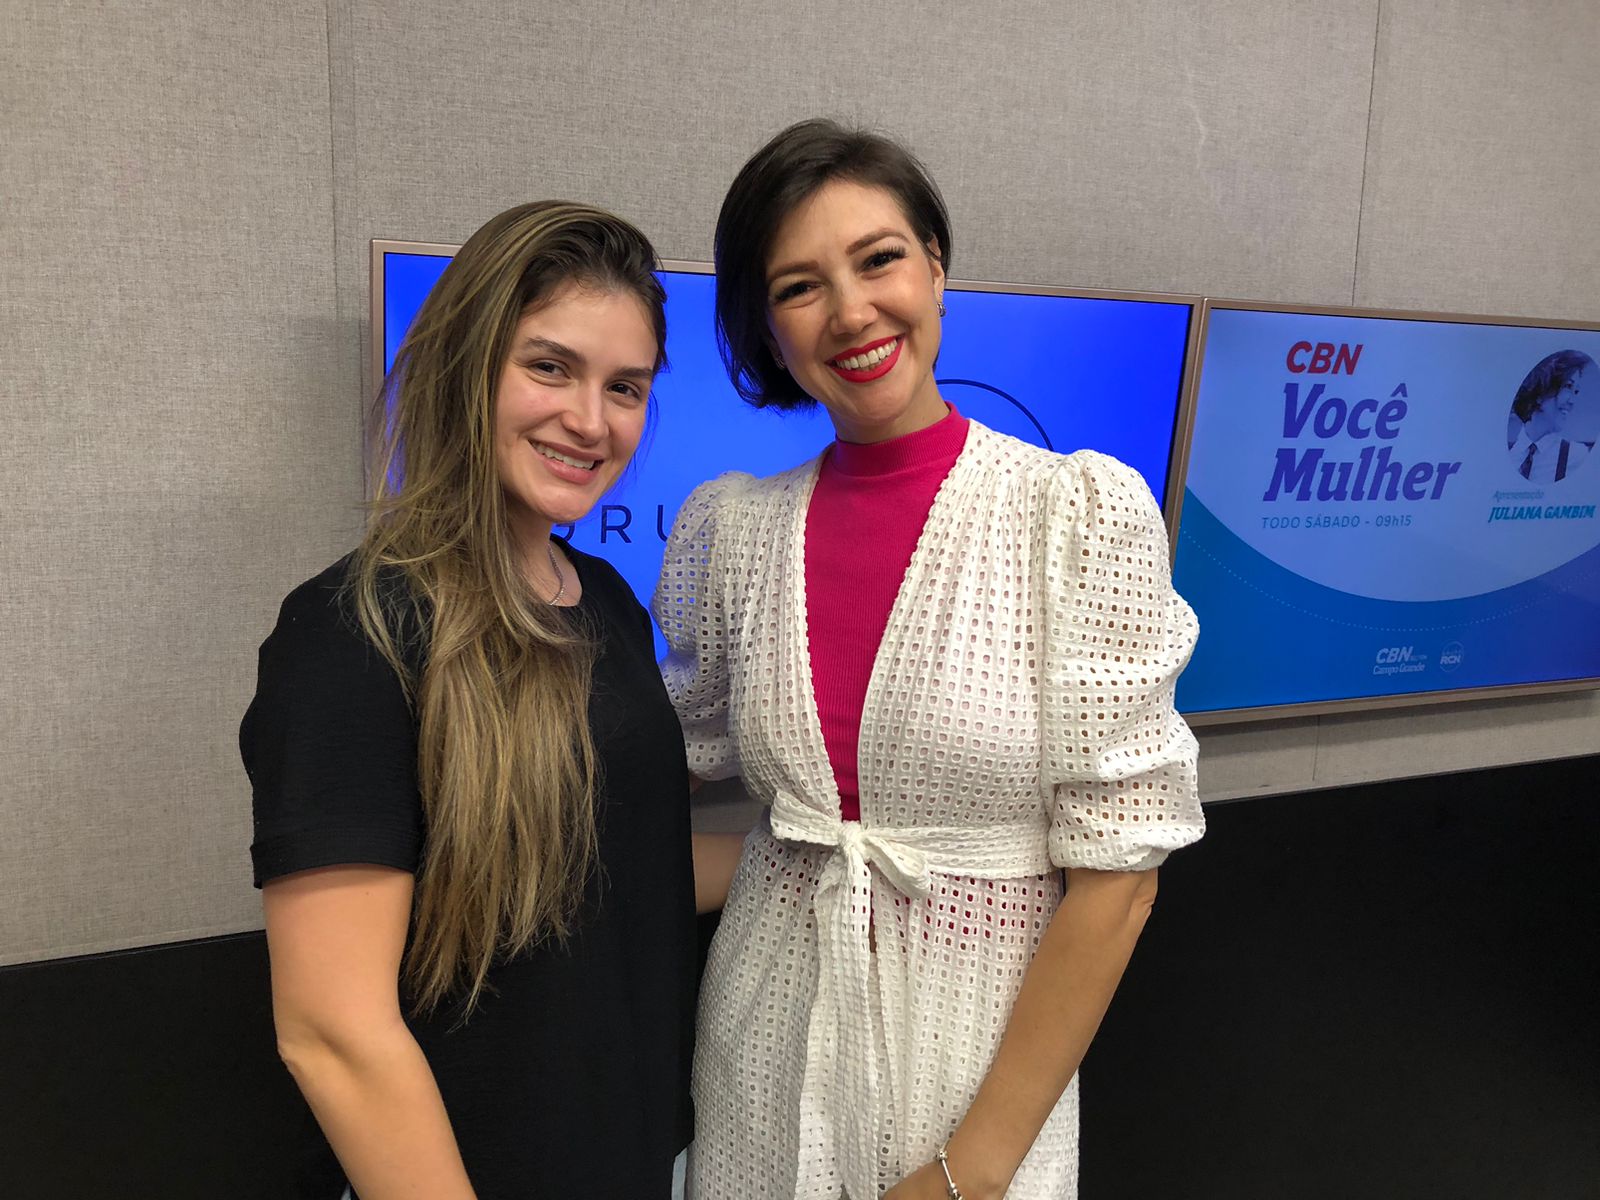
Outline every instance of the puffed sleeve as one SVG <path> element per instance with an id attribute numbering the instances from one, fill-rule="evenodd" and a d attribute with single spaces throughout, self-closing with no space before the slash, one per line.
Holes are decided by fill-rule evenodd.
<path id="1" fill-rule="evenodd" d="M 730 674 L 727 626 L 720 575 L 719 516 L 729 494 L 751 477 L 733 472 L 698 486 L 683 503 L 666 547 L 651 610 L 669 648 L 660 666 L 666 688 L 682 725 L 689 770 L 702 779 L 721 779 L 740 774 L 739 754 L 729 721 Z"/>
<path id="2" fill-rule="evenodd" d="M 1060 867 L 1131 871 L 1157 867 L 1170 851 L 1200 839 L 1205 827 L 1197 787 L 1197 742 L 1174 707 L 1175 681 L 1192 654 L 1199 628 L 1191 608 L 1172 590 L 1167 540 L 1159 509 L 1139 473 L 1118 461 L 1091 451 L 1066 458 L 1050 481 L 1042 532 L 1043 697 L 1044 771 L 1053 800 L 1049 847 L 1052 861 Z"/>

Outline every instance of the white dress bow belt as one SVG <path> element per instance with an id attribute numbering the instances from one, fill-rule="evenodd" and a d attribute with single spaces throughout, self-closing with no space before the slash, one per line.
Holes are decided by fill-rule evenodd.
<path id="1" fill-rule="evenodd" d="M 826 1171 L 800 1162 L 798 1200 L 835 1200 L 841 1182 L 851 1200 L 870 1200 L 878 1195 L 880 1095 L 884 1069 L 873 1027 L 871 976 L 872 867 L 903 896 L 921 900 L 931 895 L 933 873 L 995 879 L 1021 878 L 1050 871 L 1046 823 L 1005 826 L 941 827 L 868 827 L 814 810 L 795 797 L 781 793 L 773 799 L 770 815 L 772 834 L 781 839 L 835 848 L 819 874 L 814 899 L 820 967 L 809 1025 L 801 1099 L 801 1152 L 804 1157 L 832 1146 L 839 1173 L 830 1184 Z M 904 971 L 898 954 L 882 955 L 879 969 Z"/>

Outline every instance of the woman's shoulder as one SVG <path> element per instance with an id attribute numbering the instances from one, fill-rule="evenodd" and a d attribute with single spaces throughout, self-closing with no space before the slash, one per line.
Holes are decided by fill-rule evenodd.
<path id="1" fill-rule="evenodd" d="M 296 631 L 324 633 L 338 631 L 352 611 L 348 601 L 349 587 L 355 556 L 353 552 L 344 556 L 292 589 L 281 603 L 275 632 Z"/>
<path id="2" fill-rule="evenodd" d="M 721 520 L 758 516 L 775 508 L 786 509 L 807 494 L 817 469 L 818 459 L 815 458 L 769 476 L 760 477 L 741 471 L 726 472 L 700 484 L 685 498 L 675 525 L 681 525 L 687 520 L 697 527 L 716 524 Z"/>
<path id="3" fill-rule="evenodd" d="M 360 619 L 358 599 L 359 578 L 356 552 L 350 552 L 291 590 L 280 605 L 277 621 L 267 641 L 279 649 L 316 653 L 335 647 L 373 649 Z M 375 571 L 373 581 L 377 604 L 397 645 L 404 651 L 415 647 L 422 631 L 421 606 L 407 574 L 400 568 L 383 564 Z"/>
<path id="4" fill-rule="evenodd" d="M 1149 488 L 1138 471 L 1110 455 L 1092 449 L 1082 448 L 1066 453 L 1044 448 L 989 428 L 973 420 L 969 446 L 974 452 L 974 465 L 988 472 L 1011 477 L 1017 484 L 1054 493 L 1063 490 L 1124 491 L 1149 493 Z"/>
<path id="5" fill-rule="evenodd" d="M 1120 493 L 1153 498 L 1150 486 L 1138 470 L 1110 455 L 1091 449 L 1081 449 L 1062 456 L 1054 474 L 1054 484 L 1084 488 L 1099 492 Z"/>
<path id="6" fill-rule="evenodd" d="M 726 502 L 760 501 L 767 498 L 784 495 L 796 489 L 807 486 L 816 473 L 821 454 L 793 466 L 766 476 L 758 476 L 742 471 L 731 471 L 715 477 L 695 489 L 696 493 L 713 495 Z"/>

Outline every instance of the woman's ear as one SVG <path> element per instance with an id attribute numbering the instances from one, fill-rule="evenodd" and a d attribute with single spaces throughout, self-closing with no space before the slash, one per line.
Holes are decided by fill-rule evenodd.
<path id="1" fill-rule="evenodd" d="M 925 248 L 928 259 L 937 303 L 943 309 L 943 296 L 946 279 L 942 258 L 942 251 L 936 236 L 930 236 Z"/>

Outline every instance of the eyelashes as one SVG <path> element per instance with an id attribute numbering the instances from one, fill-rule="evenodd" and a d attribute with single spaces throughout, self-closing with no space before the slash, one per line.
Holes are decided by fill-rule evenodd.
<path id="1" fill-rule="evenodd" d="M 560 381 L 569 375 L 566 366 L 558 361 L 546 359 L 537 359 L 527 364 L 527 369 L 545 381 Z M 626 380 L 619 380 L 607 385 L 607 390 L 617 397 L 635 402 L 643 402 L 648 396 L 649 390 Z"/>
<path id="2" fill-rule="evenodd" d="M 904 246 L 892 245 L 875 250 L 862 261 L 860 269 L 867 272 L 882 270 L 907 257 L 908 251 Z M 771 295 L 769 303 L 775 306 L 799 298 L 818 286 L 811 280 L 799 279 L 783 286 Z"/>

